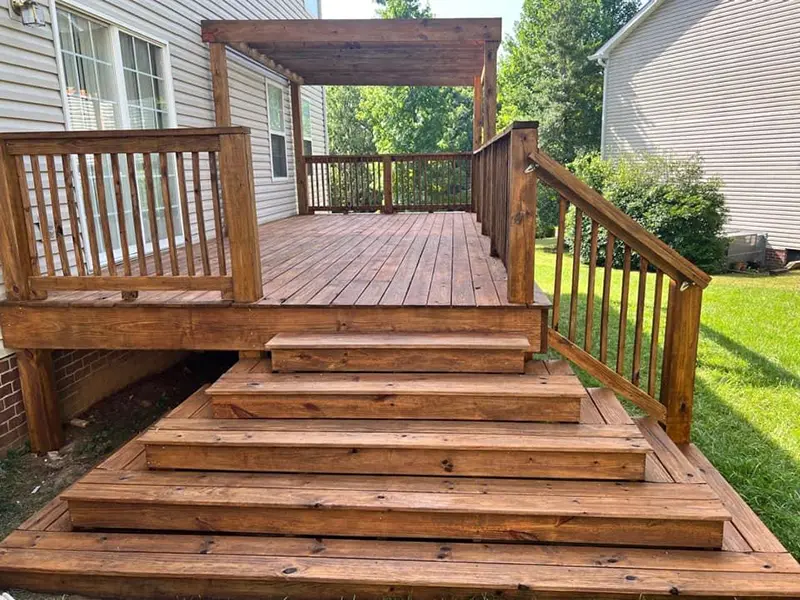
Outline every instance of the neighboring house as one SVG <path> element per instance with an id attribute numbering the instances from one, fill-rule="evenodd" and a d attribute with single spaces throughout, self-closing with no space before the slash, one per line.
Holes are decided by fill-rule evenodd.
<path id="1" fill-rule="evenodd" d="M 697 153 L 704 159 L 707 173 L 721 177 L 730 214 L 729 230 L 768 234 L 768 259 L 774 262 L 800 258 L 800 41 L 800 2 L 776 0 L 650 0 L 639 13 L 592 57 L 605 64 L 605 92 L 602 146 L 606 156 L 632 151 L 666 152 L 681 156 Z"/>
<path id="2" fill-rule="evenodd" d="M 320 17 L 320 0 L 252 0 L 163 2 L 152 0 L 38 0 L 46 24 L 39 26 L 24 25 L 7 0 L 0 5 L 0 132 L 41 130 L 194 127 L 207 127 L 215 125 L 207 45 L 201 41 L 200 24 L 201 19 L 304 19 Z M 233 124 L 251 127 L 257 212 L 260 223 L 284 217 L 297 212 L 289 87 L 287 80 L 244 57 L 229 53 L 231 99 Z M 162 370 L 182 357 L 181 353 L 81 351 L 55 352 L 56 383 L 65 419 L 85 409 L 95 401 L 145 375 Z M 14 352 L 3 347 L 0 331 L 0 451 L 20 444 L 25 439 L 25 422 Z M 325 154 L 327 150 L 324 91 L 321 87 L 304 86 L 301 94 L 305 153 Z M 0 298 L 5 297 L 0 272 Z"/>

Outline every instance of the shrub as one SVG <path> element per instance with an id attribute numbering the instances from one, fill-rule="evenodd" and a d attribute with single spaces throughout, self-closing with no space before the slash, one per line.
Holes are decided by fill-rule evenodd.
<path id="1" fill-rule="evenodd" d="M 707 272 L 718 272 L 724 268 L 728 244 L 728 240 L 723 234 L 723 228 L 727 217 L 721 179 L 705 177 L 701 158 L 695 156 L 684 160 L 644 153 L 622 156 L 611 161 L 602 159 L 597 152 L 579 156 L 569 167 L 580 177 L 623 211 L 682 255 Z M 605 263 L 605 230 L 602 228 L 598 246 L 598 260 L 601 265 Z M 574 227 L 574 211 L 570 212 L 566 233 L 567 245 L 571 249 Z M 614 267 L 621 267 L 623 260 L 623 244 L 617 244 L 614 254 Z M 583 218 L 583 240 L 589 240 L 591 224 L 588 218 Z M 589 242 L 582 244 L 582 258 L 588 262 Z"/>

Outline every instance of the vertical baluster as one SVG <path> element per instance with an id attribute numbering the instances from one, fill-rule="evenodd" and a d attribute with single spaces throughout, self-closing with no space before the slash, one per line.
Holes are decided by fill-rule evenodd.
<path id="1" fill-rule="evenodd" d="M 636 318 L 635 327 L 631 382 L 638 386 L 640 382 L 641 376 L 640 368 L 641 364 L 642 341 L 644 322 L 644 314 L 647 279 L 648 263 L 645 258 L 640 256 L 639 283 L 638 288 Z"/>
<path id="2" fill-rule="evenodd" d="M 318 164 L 314 166 L 318 169 L 315 172 L 315 188 L 316 186 L 315 195 L 317 204 L 321 203 L 320 202 L 321 196 L 321 187 L 322 171 L 323 164 Z"/>
<path id="3" fill-rule="evenodd" d="M 36 155 L 31 155 L 30 158 L 31 163 L 35 197 L 38 215 L 47 272 L 48 276 L 55 276 L 55 271 L 54 260 L 50 235 L 49 220 L 43 192 L 42 177 L 40 165 L 40 157 Z"/>
<path id="4" fill-rule="evenodd" d="M 559 330 L 562 281 L 565 234 L 565 229 L 567 206 L 567 201 L 563 196 L 559 196 L 559 209 L 557 235 L 556 254 L 556 260 L 552 313 L 552 321 L 551 326 L 557 333 Z"/>
<path id="5" fill-rule="evenodd" d="M 209 156 L 212 198 L 212 204 L 214 221 L 218 263 L 219 263 L 219 275 L 227 276 L 227 269 L 224 244 L 224 233 L 222 219 L 222 213 L 219 194 L 219 187 L 217 161 L 217 157 L 216 153 L 212 151 Z"/>
<path id="6" fill-rule="evenodd" d="M 162 199 L 164 206 L 164 211 L 167 237 L 168 249 L 170 259 L 171 273 L 176 276 L 180 274 L 177 253 L 177 249 L 172 211 L 172 205 L 171 188 L 169 181 L 168 154 L 163 152 L 159 154 L 159 159 Z"/>
<path id="7" fill-rule="evenodd" d="M 110 228 L 110 218 L 107 203 L 103 158 L 103 154 L 94 154 L 95 178 L 95 184 L 97 196 L 98 212 L 106 258 L 107 268 L 111 276 L 116 276 L 116 266 Z"/>
<path id="8" fill-rule="evenodd" d="M 590 249 L 590 256 L 587 289 L 586 316 L 584 338 L 584 351 L 591 353 L 592 347 L 595 286 L 598 243 L 598 234 L 599 224 L 592 219 L 591 224 Z"/>
<path id="9" fill-rule="evenodd" d="M 609 231 L 607 235 L 606 253 L 605 260 L 601 311 L 600 336 L 600 346 L 599 357 L 601 362 L 605 364 L 608 358 L 608 323 L 610 308 L 610 296 L 613 273 L 613 262 L 615 242 L 615 236 Z"/>
<path id="10" fill-rule="evenodd" d="M 84 207 L 84 211 L 86 216 L 86 223 L 92 261 L 91 272 L 96 276 L 101 275 L 99 251 L 93 208 L 91 198 L 90 185 L 87 160 L 85 154 L 78 154 L 79 165 L 79 169 L 82 187 Z"/>
<path id="11" fill-rule="evenodd" d="M 192 167 L 193 187 L 198 234 L 202 265 L 203 269 L 203 274 L 208 277 L 211 273 L 209 253 L 206 229 L 205 216 L 202 194 L 202 186 L 200 168 L 200 158 L 198 152 L 192 152 Z"/>
<path id="12" fill-rule="evenodd" d="M 35 275 L 41 275 L 40 263 L 33 219 L 29 185 L 27 178 L 27 172 L 23 156 L 17 155 L 15 158 L 19 189 L 21 194 L 24 218 L 26 227 L 28 232 L 27 236 L 28 240 L 32 273 Z M 34 157 L 30 157 L 31 163 Z"/>
<path id="13" fill-rule="evenodd" d="M 69 262 L 69 258 L 64 237 L 63 223 L 61 211 L 61 206 L 55 162 L 53 154 L 46 157 L 46 162 L 48 174 L 48 183 L 50 192 L 51 208 L 53 215 L 54 229 L 60 261 L 62 274 L 69 277 L 71 273 Z"/>
<path id="14" fill-rule="evenodd" d="M 148 210 L 148 219 L 150 227 L 152 251 L 156 275 L 163 275 L 163 268 L 160 244 L 160 235 L 158 230 L 155 197 L 154 175 L 152 161 L 152 157 L 150 153 L 143 153 L 145 176 L 146 198 Z"/>
<path id="15" fill-rule="evenodd" d="M 83 251 L 82 241 L 80 235 L 78 212 L 77 203 L 75 197 L 75 190 L 73 178 L 72 166 L 70 156 L 65 154 L 61 156 L 62 169 L 64 173 L 68 213 L 70 222 L 71 236 L 73 248 L 76 258 L 76 268 L 79 276 L 86 276 L 86 268 Z"/>
<path id="16" fill-rule="evenodd" d="M 131 153 L 126 154 L 127 180 L 129 185 L 132 209 L 132 218 L 137 255 L 137 259 L 140 275 L 148 275 L 146 253 L 143 230 L 144 224 L 142 218 L 138 184 L 138 176 L 135 164 L 135 155 Z"/>
<path id="17" fill-rule="evenodd" d="M 580 265 L 583 233 L 582 229 L 583 217 L 581 210 L 576 207 L 575 214 L 575 227 L 573 251 L 572 280 L 570 303 L 569 323 L 568 336 L 570 341 L 575 342 L 576 330 L 577 328 L 578 298 L 580 275 Z"/>
<path id="18" fill-rule="evenodd" d="M 326 162 L 325 165 L 325 175 L 326 185 L 324 189 L 325 194 L 322 200 L 322 206 L 332 206 L 332 192 L 331 169 L 330 164 Z"/>
<path id="19" fill-rule="evenodd" d="M 183 152 L 176 152 L 176 162 L 178 183 L 179 199 L 185 250 L 188 276 L 193 276 L 196 274 L 194 256 L 193 239 L 189 209 L 189 203 L 186 182 L 186 176 Z"/>
<path id="20" fill-rule="evenodd" d="M 616 370 L 618 374 L 622 375 L 624 370 L 625 350 L 627 327 L 627 316 L 629 300 L 630 277 L 631 263 L 631 248 L 625 244 L 624 249 L 623 275 L 620 308 L 619 333 L 618 340 Z"/>
<path id="21" fill-rule="evenodd" d="M 130 260 L 129 247 L 122 186 L 119 162 L 120 158 L 119 154 L 111 154 L 110 158 L 112 170 L 112 176 L 114 188 L 115 205 L 117 210 L 120 239 L 120 244 L 123 262 L 123 273 L 127 276 L 131 276 L 132 272 Z"/>
<path id="22" fill-rule="evenodd" d="M 656 375 L 661 316 L 663 288 L 663 274 L 659 269 L 656 274 L 656 278 L 652 326 L 649 361 L 648 378 L 648 392 L 651 396 L 655 396 L 656 386 Z"/>

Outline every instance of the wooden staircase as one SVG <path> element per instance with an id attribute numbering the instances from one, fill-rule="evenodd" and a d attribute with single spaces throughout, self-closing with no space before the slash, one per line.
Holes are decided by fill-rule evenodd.
<path id="1" fill-rule="evenodd" d="M 70 533 L 48 532 L 32 538 L 20 530 L 0 547 L 0 580 L 37 588 L 121 596 L 170 597 L 187 594 L 207 597 L 372 598 L 411 594 L 416 598 L 469 597 L 494 590 L 506 597 L 628 597 L 684 595 L 786 597 L 798 581 L 791 561 L 773 556 L 779 573 L 767 574 L 719 549 L 730 543 L 731 514 L 719 495 L 659 430 L 634 424 L 612 393 L 598 389 L 591 397 L 571 372 L 528 359 L 524 338 L 481 336 L 491 350 L 478 357 L 478 336 L 337 335 L 281 336 L 268 344 L 273 358 L 242 360 L 216 383 L 196 395 L 62 495 Z M 60 554 L 50 567 L 41 566 L 47 552 Z"/>

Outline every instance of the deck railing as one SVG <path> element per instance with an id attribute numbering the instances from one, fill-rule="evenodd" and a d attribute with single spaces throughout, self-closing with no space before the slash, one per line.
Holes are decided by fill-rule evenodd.
<path id="1" fill-rule="evenodd" d="M 256 301 L 261 295 L 260 268 L 249 131 L 241 128 L 130 131 L 20 133 L 0 135 L 0 214 L 9 216 L 0 227 L 0 253 L 10 299 L 42 298 L 52 291 L 121 290 L 124 299 L 133 299 L 143 290 L 221 291 L 223 297 L 241 301 Z"/>
<path id="2" fill-rule="evenodd" d="M 536 149 L 528 156 L 540 181 L 554 189 L 560 199 L 552 316 L 548 337 L 549 346 L 665 424 L 669 435 L 676 443 L 688 443 L 690 433 L 702 292 L 711 280 L 709 276 L 646 230 L 544 152 Z M 612 267 L 615 255 L 622 262 L 619 302 L 614 302 L 618 315 L 612 315 Z M 630 303 L 632 272 L 637 266 L 638 274 L 634 304 Z M 574 209 L 574 228 L 567 232 L 567 215 L 571 205 Z M 571 276 L 564 282 L 567 261 L 571 261 Z M 568 257 L 567 236 L 571 236 L 572 257 Z M 582 282 L 582 262 L 588 263 L 588 271 L 584 269 L 586 280 Z M 666 290 L 666 322 L 662 330 Z M 633 331 L 629 331 L 629 315 L 633 315 Z M 568 288 L 568 303 L 561 297 Z M 594 298 L 600 289 L 599 308 Z M 580 295 L 585 293 L 585 302 L 579 302 Z M 598 265 L 602 265 L 602 274 L 598 277 Z"/>
<path id="3" fill-rule="evenodd" d="M 307 174 L 306 191 L 300 186 L 300 194 L 307 193 L 307 212 L 361 212 L 382 211 L 387 213 L 405 211 L 469 210 L 471 206 L 471 153 L 440 153 L 430 154 L 319 156 L 303 157 Z"/>
<path id="4" fill-rule="evenodd" d="M 475 151 L 473 155 L 473 208 L 482 227 L 482 233 L 491 239 L 492 252 L 502 260 L 506 266 L 508 279 L 508 301 L 514 303 L 532 303 L 534 299 L 534 256 L 536 231 L 537 183 L 535 174 L 528 171 L 528 154 L 537 148 L 537 123 L 516 122 Z"/>

